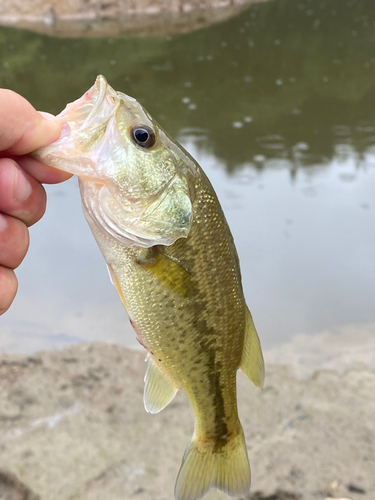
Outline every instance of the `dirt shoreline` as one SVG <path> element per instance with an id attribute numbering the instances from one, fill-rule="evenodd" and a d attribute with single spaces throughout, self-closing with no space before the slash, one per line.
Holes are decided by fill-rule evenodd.
<path id="1" fill-rule="evenodd" d="M 142 399 L 145 364 L 144 354 L 106 343 L 86 343 L 74 345 L 58 351 L 46 351 L 30 355 L 2 355 L 0 359 L 0 497 L 9 500 L 94 500 L 131 498 L 145 500 L 165 500 L 173 498 L 174 484 L 182 456 L 193 430 L 193 416 L 184 395 L 179 393 L 174 401 L 159 415 L 149 415 L 144 411 Z M 239 409 L 246 437 L 252 469 L 252 496 L 247 498 L 281 500 L 341 498 L 373 500 L 375 488 L 375 371 L 365 366 L 354 366 L 342 373 L 332 370 L 321 370 L 304 380 L 297 378 L 290 367 L 270 363 L 267 367 L 265 390 L 259 392 L 241 373 L 238 378 L 239 392 Z M 223 494 L 213 491 L 206 496 L 207 500 L 226 498 Z"/>

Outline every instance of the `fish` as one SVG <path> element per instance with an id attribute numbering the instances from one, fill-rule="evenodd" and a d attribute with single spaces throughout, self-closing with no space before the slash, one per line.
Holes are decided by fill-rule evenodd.
<path id="1" fill-rule="evenodd" d="M 245 495 L 250 489 L 250 468 L 245 440 L 237 409 L 236 374 L 239 368 L 258 387 L 262 388 L 264 379 L 264 363 L 259 338 L 244 297 L 239 260 L 232 235 L 213 187 L 202 169 L 183 147 L 170 137 L 137 100 L 113 89 L 100 74 L 94 84 L 82 97 L 69 104 L 58 116 L 62 126 L 61 136 L 55 143 L 34 152 L 34 156 L 48 165 L 78 176 L 84 214 L 106 262 L 111 279 L 126 310 L 139 342 L 148 351 L 144 393 L 144 405 L 147 412 L 157 413 L 166 407 L 180 389 L 186 394 L 195 416 L 194 434 L 185 452 L 175 486 L 175 500 L 199 500 L 208 490 L 216 488 L 232 496 Z"/>

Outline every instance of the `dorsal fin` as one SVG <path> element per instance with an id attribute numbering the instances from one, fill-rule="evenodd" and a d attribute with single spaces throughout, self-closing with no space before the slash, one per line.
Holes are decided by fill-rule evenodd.
<path id="1" fill-rule="evenodd" d="M 248 378 L 258 387 L 262 388 L 264 381 L 264 362 L 260 342 L 260 341 L 250 312 L 246 305 L 246 315 L 245 328 L 244 343 L 240 367 L 239 367 Z"/>

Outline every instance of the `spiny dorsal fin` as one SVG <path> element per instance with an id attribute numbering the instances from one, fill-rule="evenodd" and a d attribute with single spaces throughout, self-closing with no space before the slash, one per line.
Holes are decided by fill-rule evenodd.
<path id="1" fill-rule="evenodd" d="M 240 365 L 240 368 L 243 372 L 256 386 L 261 388 L 263 386 L 264 378 L 264 362 L 260 343 L 258 335 L 250 312 L 246 305 L 246 320 L 244 342 L 242 357 Z"/>
<path id="2" fill-rule="evenodd" d="M 174 397 L 178 390 L 172 383 L 167 380 L 157 367 L 150 354 L 146 359 L 148 363 L 147 369 L 144 380 L 145 381 L 144 394 L 144 405 L 147 412 L 152 413 L 158 413 L 168 405 Z"/>

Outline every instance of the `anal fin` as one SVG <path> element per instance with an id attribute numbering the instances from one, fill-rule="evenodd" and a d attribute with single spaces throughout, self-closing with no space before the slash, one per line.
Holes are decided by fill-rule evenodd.
<path id="1" fill-rule="evenodd" d="M 262 388 L 264 381 L 264 362 L 260 342 L 260 341 L 250 312 L 246 305 L 246 318 L 244 342 L 242 357 L 240 365 L 240 368 L 243 372 L 256 386 Z"/>
<path id="2" fill-rule="evenodd" d="M 172 383 L 168 381 L 156 366 L 150 355 L 149 355 L 147 360 L 148 364 L 144 380 L 145 381 L 144 394 L 144 405 L 147 412 L 152 413 L 158 413 L 163 409 L 171 402 L 178 390 Z"/>

